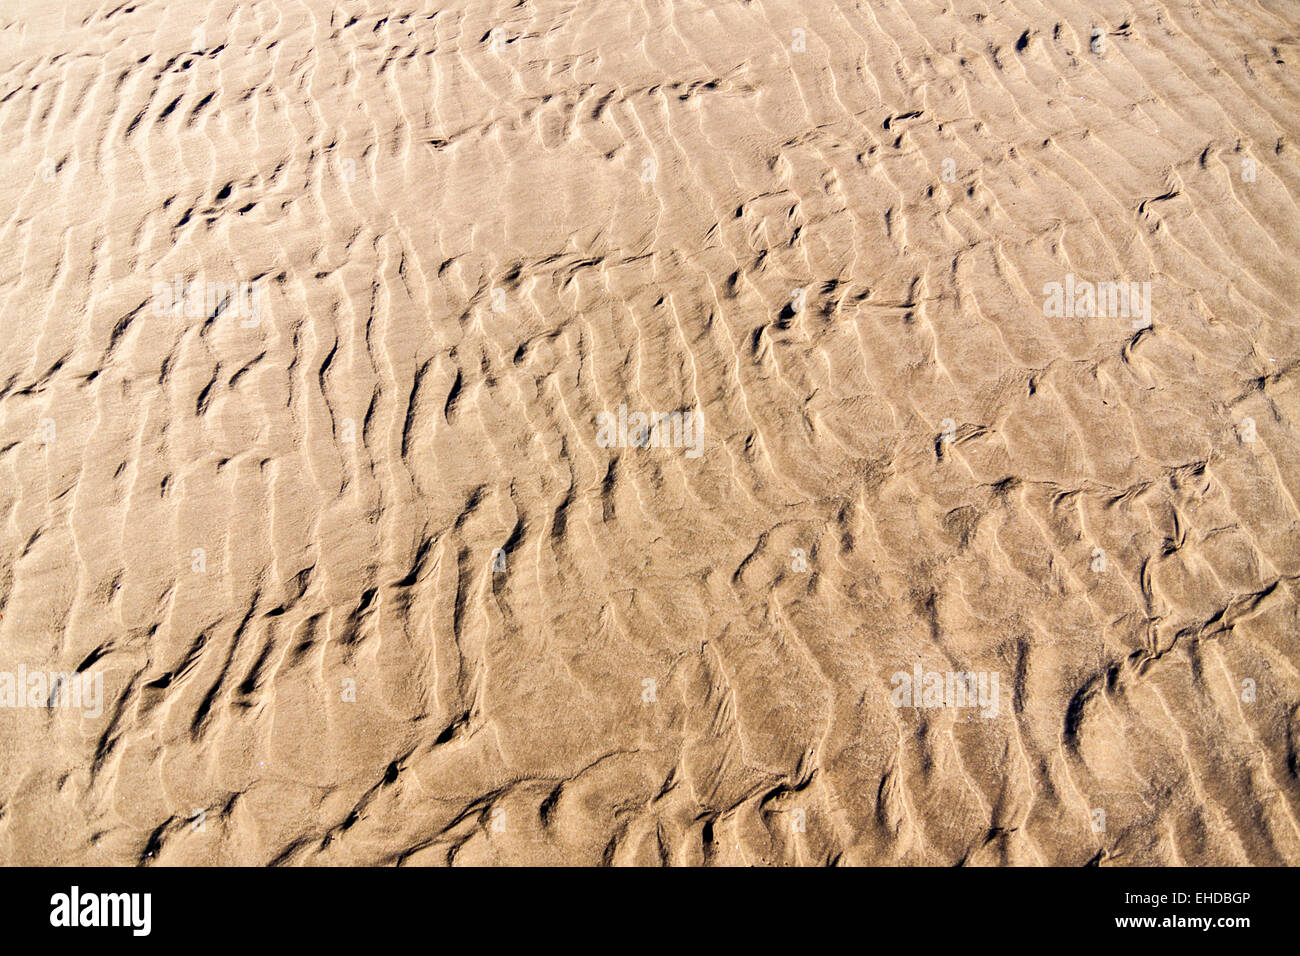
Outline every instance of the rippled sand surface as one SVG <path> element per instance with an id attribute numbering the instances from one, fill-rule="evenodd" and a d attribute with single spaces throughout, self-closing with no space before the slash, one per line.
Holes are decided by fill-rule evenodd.
<path id="1" fill-rule="evenodd" d="M 1282 0 L 1207 3 L 739 0 L 402 3 L 254 0 L 0 1 L 0 862 L 15 864 L 1300 864 L 1300 162 L 1300 8 Z M 1104 282 L 1145 291 L 1120 312 Z"/>

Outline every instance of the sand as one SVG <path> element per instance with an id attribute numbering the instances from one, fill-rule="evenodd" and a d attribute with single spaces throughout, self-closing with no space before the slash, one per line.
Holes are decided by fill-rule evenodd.
<path id="1" fill-rule="evenodd" d="M 1121 865 L 1300 864 L 1300 161 L 1300 9 L 1284 0 L 1207 3 L 740 0 L 400 3 L 311 0 L 0 0 L 0 861 L 9 864 Z"/>

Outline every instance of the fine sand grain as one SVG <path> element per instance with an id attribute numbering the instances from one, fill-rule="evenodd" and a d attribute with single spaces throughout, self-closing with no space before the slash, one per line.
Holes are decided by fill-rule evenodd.
<path id="1" fill-rule="evenodd" d="M 1300 864 L 1300 6 L 1291 1 L 553 0 L 386 3 L 369 0 L 0 0 L 0 861 L 9 864 Z"/>

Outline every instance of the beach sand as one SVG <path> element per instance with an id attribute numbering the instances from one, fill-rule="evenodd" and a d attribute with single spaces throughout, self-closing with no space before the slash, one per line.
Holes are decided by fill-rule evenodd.
<path id="1" fill-rule="evenodd" d="M 0 1 L 0 860 L 7 864 L 1258 865 L 1300 863 L 1300 8 L 1284 0 L 1232 3 L 722 0 L 402 4 L 316 0 Z"/>

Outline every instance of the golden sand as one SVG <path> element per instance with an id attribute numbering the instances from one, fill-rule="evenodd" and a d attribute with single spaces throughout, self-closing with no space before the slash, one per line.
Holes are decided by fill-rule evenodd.
<path id="1" fill-rule="evenodd" d="M 1287 0 L 1233 3 L 719 0 L 408 4 L 316 0 L 0 1 L 0 861 L 10 864 L 1300 864 L 1300 390 L 1300 8 Z"/>

